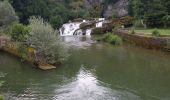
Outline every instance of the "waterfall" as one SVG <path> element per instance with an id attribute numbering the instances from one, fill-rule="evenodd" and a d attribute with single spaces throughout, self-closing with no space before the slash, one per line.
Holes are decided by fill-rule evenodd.
<path id="1" fill-rule="evenodd" d="M 100 22 L 96 23 L 96 27 L 103 27 L 103 21 L 106 19 L 104 18 L 99 18 L 98 21 Z"/>
<path id="2" fill-rule="evenodd" d="M 78 29 L 80 28 L 80 24 L 82 23 L 78 22 L 71 22 L 73 23 L 68 23 L 64 24 L 62 28 L 60 28 L 60 34 L 61 36 L 65 36 L 74 35 L 74 32 Z M 77 31 L 77 33 L 79 36 L 82 32 L 81 31 Z"/>
<path id="3" fill-rule="evenodd" d="M 87 23 L 85 22 L 89 23 L 93 21 L 82 20 L 84 21 L 80 22 L 72 22 L 64 24 L 63 25 L 59 30 L 60 34 L 60 36 L 66 36 L 81 35 L 85 35 L 90 36 L 92 31 L 92 28 L 91 28 L 84 30 L 80 29 L 80 25 L 83 23 Z M 103 27 L 103 21 L 106 19 L 102 18 L 98 18 L 98 19 L 94 19 L 93 22 L 95 20 L 96 22 L 95 28 L 96 27 Z"/>

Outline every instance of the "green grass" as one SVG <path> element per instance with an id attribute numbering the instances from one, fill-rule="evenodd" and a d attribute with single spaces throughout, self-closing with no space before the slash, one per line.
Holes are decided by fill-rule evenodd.
<path id="1" fill-rule="evenodd" d="M 135 32 L 138 33 L 151 34 L 152 34 L 152 32 L 156 29 L 135 29 Z M 162 35 L 170 35 L 170 29 L 157 29 L 160 33 Z"/>

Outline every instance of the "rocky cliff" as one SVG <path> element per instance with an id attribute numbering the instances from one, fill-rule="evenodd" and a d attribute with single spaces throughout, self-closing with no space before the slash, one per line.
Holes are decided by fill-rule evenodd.
<path id="1" fill-rule="evenodd" d="M 114 15 L 118 17 L 120 17 L 128 15 L 128 0 L 85 0 L 86 7 L 91 8 L 95 6 L 100 6 L 102 11 L 101 10 L 101 15 L 104 17 L 110 17 Z M 116 2 L 113 2 L 114 1 Z"/>

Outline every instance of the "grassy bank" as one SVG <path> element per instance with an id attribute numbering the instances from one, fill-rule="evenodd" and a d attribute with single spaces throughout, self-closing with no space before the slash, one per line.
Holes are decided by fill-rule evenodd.
<path id="1" fill-rule="evenodd" d="M 156 29 L 135 29 L 134 31 L 137 33 L 143 33 L 148 34 L 152 34 L 152 32 Z M 160 33 L 162 35 L 170 35 L 170 29 L 157 29 Z"/>

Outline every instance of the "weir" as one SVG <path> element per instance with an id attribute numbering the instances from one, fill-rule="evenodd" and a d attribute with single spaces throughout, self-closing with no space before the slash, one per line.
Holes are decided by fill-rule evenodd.
<path id="1" fill-rule="evenodd" d="M 103 27 L 103 23 L 105 20 L 105 18 L 97 18 L 93 20 L 88 21 L 90 20 L 84 20 L 80 22 L 71 22 L 64 24 L 63 25 L 59 30 L 60 32 L 60 36 L 66 36 L 81 35 L 87 35 L 87 36 L 91 35 L 92 29 L 95 28 Z M 95 21 L 95 25 L 96 26 L 85 29 L 81 29 L 80 26 L 81 24 L 86 23 L 94 23 Z"/>

